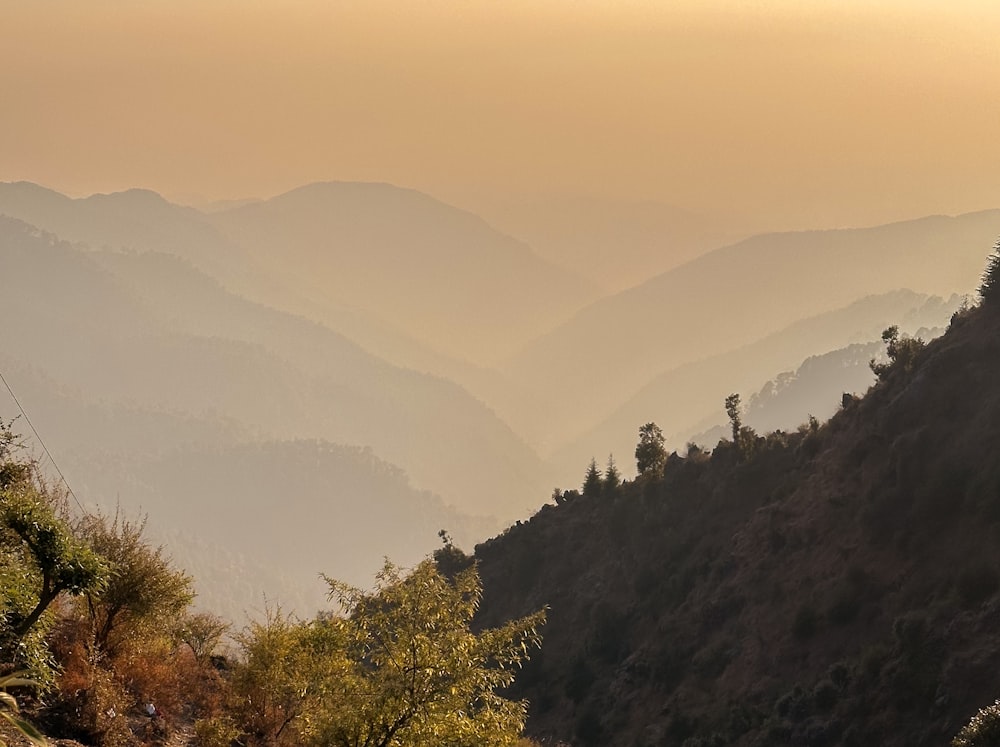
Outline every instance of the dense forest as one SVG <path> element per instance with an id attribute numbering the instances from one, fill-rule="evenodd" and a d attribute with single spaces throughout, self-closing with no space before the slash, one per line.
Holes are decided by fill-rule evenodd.
<path id="1" fill-rule="evenodd" d="M 242 628 L 193 607 L 193 579 L 144 536 L 144 519 L 84 512 L 72 493 L 50 482 L 21 449 L 13 420 L 0 428 L 0 649 L 11 694 L 3 698 L 7 740 L 44 740 L 31 723 L 53 737 L 115 747 L 140 744 L 259 745 L 505 745 L 529 738 L 542 744 L 715 746 L 720 745 L 995 745 L 1000 727 L 1000 635 L 994 623 L 1000 604 L 1000 394 L 1000 245 L 996 246 L 983 279 L 979 304 L 957 310 L 946 333 L 932 342 L 884 330 L 885 359 L 870 361 L 876 384 L 863 396 L 846 395 L 828 422 L 811 419 L 795 431 L 758 432 L 745 422 L 739 394 L 722 402 L 730 432 L 711 449 L 691 443 L 684 455 L 666 450 L 662 429 L 652 421 L 639 428 L 636 480 L 624 480 L 611 457 L 603 469 L 593 459 L 579 489 L 556 490 L 551 504 L 465 555 L 442 529 L 442 548 L 410 570 L 386 563 L 369 591 L 326 577 L 331 608 L 302 620 L 275 605 Z"/>

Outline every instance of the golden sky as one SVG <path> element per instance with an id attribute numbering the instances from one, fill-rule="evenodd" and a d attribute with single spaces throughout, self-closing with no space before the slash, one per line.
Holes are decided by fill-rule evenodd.
<path id="1" fill-rule="evenodd" d="M 655 200 L 710 213 L 743 215 L 771 227 L 865 224 L 935 212 L 960 212 L 1000 205 L 1000 4 L 992 0 L 892 1 L 574 0 L 0 0 L 0 180 L 31 180 L 74 195 L 144 186 L 175 198 L 269 196 L 310 181 L 333 179 L 385 181 L 426 191 L 465 207 L 508 198 L 564 195 Z"/>

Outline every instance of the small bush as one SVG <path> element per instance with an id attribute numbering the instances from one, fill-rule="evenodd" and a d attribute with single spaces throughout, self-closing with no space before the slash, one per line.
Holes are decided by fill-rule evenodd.
<path id="1" fill-rule="evenodd" d="M 88 725 L 91 738 L 103 747 L 132 747 L 137 741 L 133 735 L 126 716 L 128 710 L 135 706 L 135 702 L 111 673 L 99 668 L 95 668 L 92 675 L 91 686 L 87 693 L 82 715 Z"/>
<path id="2" fill-rule="evenodd" d="M 229 747 L 240 735 L 240 729 L 227 717 L 216 717 L 208 719 L 202 719 L 195 722 L 194 729 L 198 747 Z"/>

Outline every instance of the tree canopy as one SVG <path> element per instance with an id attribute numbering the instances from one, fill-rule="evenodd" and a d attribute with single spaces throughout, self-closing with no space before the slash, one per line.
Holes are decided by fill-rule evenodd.
<path id="1" fill-rule="evenodd" d="M 106 583 L 99 588 L 90 590 L 86 594 L 87 613 L 90 619 L 95 645 L 100 651 L 111 652 L 130 634 L 135 633 L 138 627 L 151 623 L 162 627 L 171 620 L 177 620 L 194 599 L 191 577 L 182 571 L 174 568 L 162 547 L 149 546 L 143 537 L 145 520 L 131 521 L 117 514 L 108 516 L 99 513 L 85 517 L 80 521 L 79 534 L 107 563 L 110 571 Z"/>
<path id="2" fill-rule="evenodd" d="M 244 704 L 256 704 L 257 712 L 243 715 L 243 722 L 257 725 L 251 740 L 260 743 L 335 745 L 342 747 L 407 747 L 443 745 L 481 745 L 485 747 L 514 744 L 520 736 L 526 715 L 526 703 L 505 698 L 496 691 L 510 685 L 531 651 L 541 643 L 538 630 L 544 619 L 543 611 L 476 634 L 470 628 L 482 591 L 475 565 L 459 570 L 449 578 L 428 558 L 407 574 L 391 563 L 385 563 L 373 591 L 364 591 L 328 577 L 331 598 L 339 607 L 339 613 L 325 614 L 308 623 L 295 623 L 278 613 L 238 637 L 246 658 L 233 682 Z"/>
<path id="3" fill-rule="evenodd" d="M 649 422 L 639 428 L 639 441 L 636 447 L 635 454 L 638 472 L 642 474 L 649 472 L 656 472 L 662 469 L 666 461 L 667 454 L 665 446 L 665 440 L 661 429 L 654 422 Z"/>

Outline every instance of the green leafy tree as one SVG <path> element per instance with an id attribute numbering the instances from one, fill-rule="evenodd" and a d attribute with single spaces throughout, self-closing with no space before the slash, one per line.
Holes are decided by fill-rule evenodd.
<path id="1" fill-rule="evenodd" d="M 331 598 L 340 606 L 339 614 L 325 614 L 310 622 L 298 622 L 274 611 L 236 636 L 244 656 L 231 677 L 234 700 L 231 722 L 243 725 L 245 743 L 255 745 L 316 745 L 346 747 L 423 747 L 473 745 L 488 747 L 516 744 L 523 727 L 526 704 L 504 698 L 497 691 L 510 685 L 532 648 L 539 644 L 538 629 L 545 617 L 542 612 L 475 634 L 469 628 L 482 594 L 477 571 L 473 564 L 447 577 L 432 559 L 427 559 L 407 574 L 387 561 L 371 593 L 328 578 Z"/>
<path id="2" fill-rule="evenodd" d="M 34 602 L 27 607 L 7 609 L 6 620 L 15 639 L 26 635 L 55 600 L 63 593 L 77 595 L 102 587 L 106 579 L 106 565 L 98 554 L 75 536 L 65 520 L 57 515 L 54 498 L 36 478 L 27 477 L 0 489 L 0 542 L 6 550 L 4 559 L 9 569 L 13 567 L 23 581 L 22 588 L 8 590 L 8 602 L 28 597 Z"/>
<path id="3" fill-rule="evenodd" d="M 639 428 L 639 441 L 635 450 L 635 457 L 639 474 L 654 473 L 661 471 L 666 461 L 667 454 L 665 446 L 665 440 L 661 429 L 653 422 L 649 422 Z"/>
<path id="4" fill-rule="evenodd" d="M 602 491 L 603 483 L 602 475 L 596 463 L 596 460 L 592 458 L 588 467 L 582 489 L 582 494 L 586 497 L 591 497 L 599 495 Z"/>
<path id="5" fill-rule="evenodd" d="M 297 737 L 288 728 L 310 710 L 318 707 L 318 698 L 324 678 L 336 676 L 336 668 L 324 673 L 317 658 L 312 653 L 309 639 L 311 626 L 284 615 L 280 609 L 267 610 L 264 621 L 251 623 L 234 638 L 242 651 L 242 660 L 233 672 L 231 683 L 234 700 L 232 708 L 235 723 L 240 723 L 247 743 L 255 745 L 299 744 Z"/>
<path id="6" fill-rule="evenodd" d="M 18 458 L 17 452 L 22 448 L 19 438 L 11 429 L 12 421 L 0 421 L 0 660 L 28 669 L 40 687 L 47 689 L 55 683 L 56 665 L 48 645 L 47 636 L 54 620 L 51 610 L 61 594 L 77 595 L 101 585 L 105 581 L 106 567 L 98 555 L 75 536 L 68 522 L 64 496 L 42 481 L 34 461 Z"/>
<path id="7" fill-rule="evenodd" d="M 85 593 L 86 610 L 91 626 L 95 649 L 112 655 L 121 644 L 131 636 L 140 635 L 151 627 L 162 631 L 173 630 L 194 598 L 191 577 L 174 567 L 162 547 L 153 547 L 143 539 L 145 520 L 132 522 L 116 514 L 111 517 L 100 514 L 84 517 L 77 529 L 93 550 L 104 558 L 110 569 L 107 584 Z"/>
<path id="8" fill-rule="evenodd" d="M 475 635 L 469 628 L 482 594 L 476 567 L 466 568 L 449 581 L 429 559 L 406 575 L 388 562 L 378 575 L 375 592 L 368 593 L 329 578 L 332 599 L 340 605 L 342 616 L 319 621 L 311 628 L 320 638 L 317 651 L 333 652 L 334 675 L 325 679 L 321 699 L 304 732 L 310 744 L 346 747 L 408 747 L 444 745 L 479 745 L 487 747 L 516 744 L 524 725 L 527 704 L 503 698 L 497 691 L 510 685 L 532 649 L 540 644 L 538 629 L 545 619 L 543 611 Z"/>

